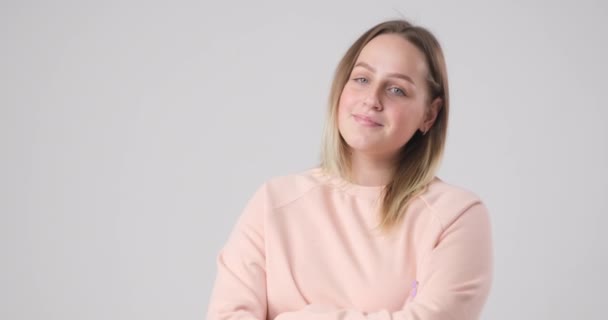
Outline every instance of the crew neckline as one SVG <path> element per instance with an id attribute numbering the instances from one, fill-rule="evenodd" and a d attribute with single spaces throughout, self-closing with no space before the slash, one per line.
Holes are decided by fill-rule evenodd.
<path id="1" fill-rule="evenodd" d="M 337 175 L 331 174 L 322 169 L 323 168 L 318 167 L 318 168 L 313 169 L 313 173 L 318 176 L 322 178 L 326 183 L 330 185 L 334 188 L 345 193 L 358 197 L 374 200 L 378 200 L 386 185 L 369 186 L 357 184 L 349 181 L 342 177 Z"/>

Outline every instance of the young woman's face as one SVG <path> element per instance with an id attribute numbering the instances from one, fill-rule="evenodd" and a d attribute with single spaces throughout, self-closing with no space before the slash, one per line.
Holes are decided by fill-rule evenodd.
<path id="1" fill-rule="evenodd" d="M 428 100 L 426 77 L 428 72 L 424 55 L 412 44 L 401 36 L 393 34 L 384 34 L 374 38 L 363 48 L 347 81 L 341 94 L 338 106 L 338 127 L 342 136 L 354 152 L 360 152 L 385 158 L 395 156 L 399 150 L 413 135 L 418 130 L 428 130 L 436 117 L 436 112 L 432 112 Z"/>

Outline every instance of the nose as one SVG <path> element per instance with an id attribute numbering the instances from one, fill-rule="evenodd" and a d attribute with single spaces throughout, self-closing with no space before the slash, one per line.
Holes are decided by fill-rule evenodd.
<path id="1" fill-rule="evenodd" d="M 366 96 L 364 100 L 364 104 L 365 106 L 375 110 L 379 111 L 383 110 L 382 101 L 381 103 L 380 96 L 380 91 L 379 93 L 380 88 L 368 88 L 370 89 Z"/>

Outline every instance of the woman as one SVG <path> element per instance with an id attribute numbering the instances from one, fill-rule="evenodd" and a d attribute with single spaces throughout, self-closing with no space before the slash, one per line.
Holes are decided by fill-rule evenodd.
<path id="1" fill-rule="evenodd" d="M 340 320 L 363 319 L 478 319 L 491 287 L 493 264 L 491 227 L 486 207 L 475 194 L 444 182 L 435 175 L 444 148 L 449 106 L 446 68 L 441 48 L 433 35 L 425 29 L 400 20 L 384 22 L 368 30 L 350 47 L 337 68 L 331 91 L 321 165 L 305 172 L 271 179 L 262 185 L 249 202 L 217 259 L 218 271 L 208 310 L 208 319 Z"/>

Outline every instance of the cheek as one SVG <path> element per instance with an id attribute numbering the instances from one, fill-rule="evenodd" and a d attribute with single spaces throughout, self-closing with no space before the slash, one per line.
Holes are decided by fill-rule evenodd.
<path id="1" fill-rule="evenodd" d="M 396 108 L 391 110 L 392 111 L 390 116 L 392 120 L 393 127 L 398 136 L 405 137 L 409 137 L 417 130 L 422 118 L 422 113 L 418 110 L 414 109 L 400 108 Z"/>
<path id="2" fill-rule="evenodd" d="M 346 87 L 345 88 L 341 94 L 339 102 L 339 111 L 346 113 L 350 113 L 350 111 L 352 111 L 354 105 L 355 105 L 358 98 L 355 92 L 353 92 Z"/>
<path id="3" fill-rule="evenodd" d="M 351 104 L 348 97 L 345 94 L 341 95 L 340 99 L 338 103 L 338 117 L 339 119 L 343 119 L 345 117 L 349 114 L 350 114 L 352 107 L 350 107 Z"/>

